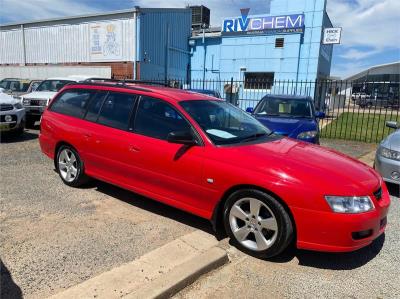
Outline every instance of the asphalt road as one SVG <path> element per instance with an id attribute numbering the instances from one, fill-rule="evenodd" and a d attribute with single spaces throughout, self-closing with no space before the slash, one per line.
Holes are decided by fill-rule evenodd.
<path id="1" fill-rule="evenodd" d="M 29 130 L 22 138 L 2 139 L 0 146 L 0 164 L 1 170 L 0 193 L 0 216 L 1 298 L 18 298 L 22 295 L 27 298 L 44 298 L 122 264 L 129 262 L 142 255 L 198 228 L 211 232 L 211 227 L 207 221 L 131 193 L 110 185 L 96 181 L 82 189 L 74 189 L 63 184 L 54 169 L 53 162 L 40 152 L 37 136 L 38 131 Z"/>

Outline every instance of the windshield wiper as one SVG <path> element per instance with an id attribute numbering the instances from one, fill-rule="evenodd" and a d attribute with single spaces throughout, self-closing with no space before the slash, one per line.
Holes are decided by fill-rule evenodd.
<path id="1" fill-rule="evenodd" d="M 258 139 L 258 138 L 266 136 L 270 136 L 270 134 L 264 133 L 257 133 L 255 134 L 254 134 L 250 136 L 244 138 L 240 140 L 240 143 L 242 143 Z"/>

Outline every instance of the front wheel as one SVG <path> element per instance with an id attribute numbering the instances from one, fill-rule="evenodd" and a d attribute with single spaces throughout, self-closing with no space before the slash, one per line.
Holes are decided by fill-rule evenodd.
<path id="1" fill-rule="evenodd" d="M 59 148 L 57 154 L 55 163 L 57 171 L 62 180 L 66 185 L 74 187 L 78 187 L 88 182 L 88 177 L 84 173 L 83 164 L 76 150 L 69 146 L 64 145 Z"/>
<path id="2" fill-rule="evenodd" d="M 273 197 L 261 191 L 253 189 L 235 191 L 227 200 L 224 207 L 224 222 L 225 228 L 231 240 L 236 247 L 249 254 L 259 258 L 269 258 L 277 255 L 287 248 L 294 236 L 293 225 L 290 217 L 285 209 L 280 202 Z"/>

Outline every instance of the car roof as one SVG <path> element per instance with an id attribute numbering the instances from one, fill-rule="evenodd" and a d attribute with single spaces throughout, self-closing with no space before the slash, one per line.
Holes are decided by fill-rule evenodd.
<path id="1" fill-rule="evenodd" d="M 153 93 L 156 95 L 159 95 L 167 97 L 176 101 L 199 100 L 221 100 L 214 97 L 187 90 L 161 86 L 155 86 L 150 84 L 138 83 L 132 83 L 126 82 L 124 84 L 122 80 L 120 83 L 110 82 L 82 82 L 75 84 L 71 84 L 66 87 L 69 88 L 81 87 L 85 85 L 90 86 L 98 86 L 100 90 L 103 87 L 125 88 L 129 91 L 135 90 L 137 91 Z"/>
<path id="2" fill-rule="evenodd" d="M 285 99 L 289 100 L 292 99 L 303 100 L 308 101 L 313 99 L 309 96 L 305 96 L 291 95 L 286 95 L 272 94 L 268 94 L 263 97 L 263 99 Z"/>

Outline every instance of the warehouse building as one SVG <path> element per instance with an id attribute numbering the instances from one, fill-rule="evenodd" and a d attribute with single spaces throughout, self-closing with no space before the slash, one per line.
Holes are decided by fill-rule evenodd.
<path id="1" fill-rule="evenodd" d="M 243 9 L 239 12 L 240 16 L 225 19 L 221 27 L 194 31 L 190 42 L 192 55 L 191 62 L 191 75 L 192 79 L 219 80 L 228 80 L 243 81 L 246 88 L 252 80 L 267 82 L 278 80 L 291 80 L 298 81 L 322 79 L 328 78 L 330 74 L 332 51 L 332 45 L 322 45 L 323 32 L 324 28 L 331 28 L 332 24 L 326 11 L 326 0 L 274 0 L 269 2 L 269 10 L 261 15 L 251 15 L 251 9 Z"/>
<path id="2" fill-rule="evenodd" d="M 9 66 L 44 66 L 48 65 L 67 66 L 111 66 L 111 76 L 115 78 L 124 78 L 145 79 L 186 78 L 189 71 L 190 55 L 188 45 L 188 40 L 191 35 L 191 12 L 189 8 L 177 9 L 135 8 L 134 9 L 112 12 L 104 14 L 95 14 L 30 22 L 10 24 L 0 26 L 0 69 Z"/>

